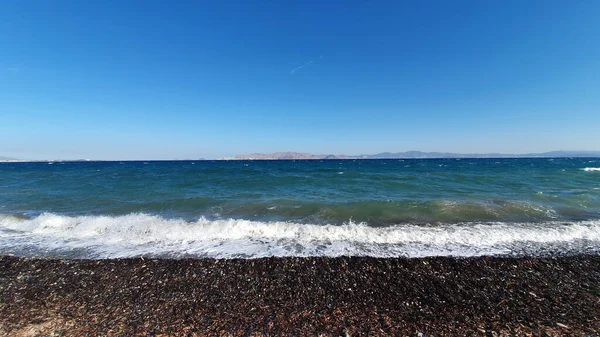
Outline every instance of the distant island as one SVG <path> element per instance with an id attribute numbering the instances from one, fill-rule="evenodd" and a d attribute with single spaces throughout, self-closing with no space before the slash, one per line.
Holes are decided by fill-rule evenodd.
<path id="1" fill-rule="evenodd" d="M 291 152 L 278 152 L 276 153 L 268 154 L 256 153 L 241 155 L 237 155 L 236 157 L 230 159 L 241 160 L 274 160 L 297 159 L 352 159 L 356 157 L 341 155 L 318 155 L 305 153 Z"/>
<path id="2" fill-rule="evenodd" d="M 600 157 L 600 151 L 555 151 L 540 153 L 514 154 L 489 153 L 481 154 L 468 154 L 437 152 L 408 151 L 404 152 L 386 152 L 370 155 L 349 156 L 345 155 L 321 154 L 315 154 L 292 152 L 278 152 L 269 154 L 255 153 L 238 155 L 233 158 L 222 158 L 233 160 L 282 160 L 325 159 L 422 159 L 445 158 L 539 158 L 562 157 Z"/>
<path id="3" fill-rule="evenodd" d="M 541 153 L 513 154 L 491 153 L 478 153 L 464 154 L 458 153 L 436 152 L 408 151 L 404 152 L 384 152 L 376 154 L 351 156 L 352 155 L 320 154 L 316 154 L 293 152 L 259 153 L 241 154 L 234 157 L 227 157 L 216 160 L 312 160 L 335 159 L 415 159 L 470 158 L 544 158 L 577 157 L 600 157 L 600 151 L 553 151 Z M 34 160 L 20 159 L 0 156 L 0 162 L 75 162 L 98 161 L 113 161 L 111 160 L 77 159 L 40 159 Z M 161 160 L 188 161 L 193 159 L 159 159 Z M 194 161 L 212 160 L 210 159 L 198 158 L 192 160 Z M 152 159 L 141 160 L 137 158 L 135 161 L 152 161 Z"/>

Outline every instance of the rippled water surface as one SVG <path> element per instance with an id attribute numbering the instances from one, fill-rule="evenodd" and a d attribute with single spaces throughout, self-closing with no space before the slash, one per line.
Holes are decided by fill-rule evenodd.
<path id="1" fill-rule="evenodd" d="M 600 246 L 600 158 L 544 158 L 540 159 L 445 159 L 284 161 L 71 162 L 38 163 L 0 163 L 0 252 L 27 255 L 54 255 L 94 258 L 151 255 L 159 256 L 234 257 L 340 255 L 396 256 L 532 254 L 557 254 L 597 251 Z"/>

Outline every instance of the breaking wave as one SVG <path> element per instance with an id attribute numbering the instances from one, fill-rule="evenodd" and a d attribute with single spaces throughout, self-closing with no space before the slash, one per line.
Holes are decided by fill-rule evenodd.
<path id="1" fill-rule="evenodd" d="M 548 221 L 539 223 L 483 222 L 427 225 L 401 224 L 379 227 L 372 227 L 365 223 L 348 222 L 342 225 L 301 224 L 292 222 L 268 222 L 234 219 L 210 220 L 202 217 L 194 221 L 164 218 L 159 216 L 137 213 L 120 216 L 67 216 L 51 213 L 45 213 L 33 218 L 28 218 L 10 215 L 0 215 L 0 252 L 21 255 L 52 255 L 73 258 L 114 258 L 148 256 L 174 258 L 191 257 L 204 258 L 255 258 L 273 256 L 357 256 L 392 257 L 515 255 L 572 254 L 600 250 L 600 220 L 592 220 L 572 222 Z"/>
<path id="2" fill-rule="evenodd" d="M 585 171 L 588 172 L 596 171 L 600 171 L 600 167 L 587 167 L 582 169 Z"/>

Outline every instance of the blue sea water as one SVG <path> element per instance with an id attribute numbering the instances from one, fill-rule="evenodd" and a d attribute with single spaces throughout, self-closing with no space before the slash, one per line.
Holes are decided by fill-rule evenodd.
<path id="1" fill-rule="evenodd" d="M 131 257 L 135 256 L 249 258 L 268 256 L 316 256 L 364 255 L 385 257 L 570 254 L 598 252 L 600 247 L 600 158 L 443 159 L 265 161 L 196 161 L 0 163 L 0 253 L 22 255 L 46 255 L 85 258 Z"/>

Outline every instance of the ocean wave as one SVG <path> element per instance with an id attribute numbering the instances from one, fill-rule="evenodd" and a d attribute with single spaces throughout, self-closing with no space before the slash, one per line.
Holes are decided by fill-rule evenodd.
<path id="1" fill-rule="evenodd" d="M 588 172 L 596 171 L 600 171 L 600 167 L 585 167 L 587 168 L 583 168 L 582 170 Z"/>
<path id="2" fill-rule="evenodd" d="M 360 256 L 393 257 L 512 255 L 529 255 L 574 253 L 600 250 L 600 219 L 574 222 L 512 223 L 501 222 L 479 223 L 474 222 L 440 225 L 419 225 L 403 224 L 381 227 L 372 227 L 365 223 L 348 222 L 342 225 L 322 225 L 287 222 L 267 222 L 233 219 L 212 220 L 201 218 L 191 222 L 180 219 L 167 219 L 159 216 L 144 214 L 130 214 L 122 216 L 68 216 L 51 213 L 45 213 L 33 218 L 26 218 L 0 214 L 0 252 L 27 255 L 53 255 L 80 258 L 113 258 L 147 256 L 167 257 L 254 258 L 273 256 Z"/>
<path id="3" fill-rule="evenodd" d="M 122 215 L 133 213 L 166 214 L 193 220 L 203 215 L 209 218 L 238 218 L 260 221 L 292 221 L 302 223 L 341 225 L 349 219 L 359 222 L 369 222 L 372 226 L 405 223 L 454 223 L 480 221 L 500 221 L 527 222 L 562 219 L 564 213 L 569 214 L 582 213 L 583 219 L 590 210 L 588 206 L 593 210 L 597 203 L 592 197 L 579 195 L 569 196 L 563 193 L 560 197 L 553 194 L 533 196 L 532 201 L 494 200 L 474 201 L 460 200 L 358 200 L 336 203 L 310 200 L 306 201 L 281 199 L 269 200 L 261 200 L 259 195 L 246 194 L 243 201 L 229 201 L 207 198 L 177 198 L 160 201 L 141 203 L 123 203 L 104 211 L 103 214 Z M 33 206 L 44 207 L 42 203 Z"/>

